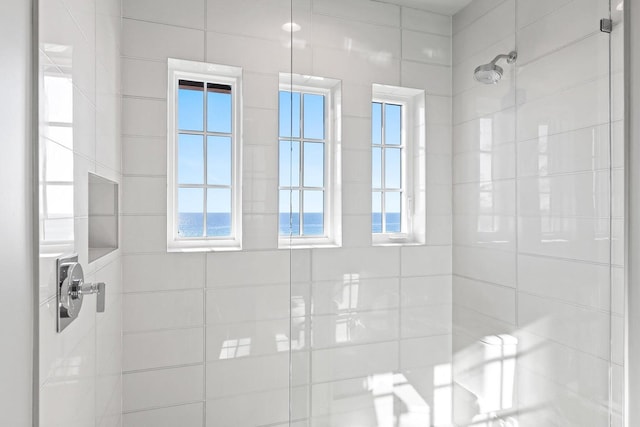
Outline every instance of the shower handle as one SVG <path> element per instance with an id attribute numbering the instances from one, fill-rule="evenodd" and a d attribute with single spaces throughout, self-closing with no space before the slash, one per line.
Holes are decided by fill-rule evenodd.
<path id="1" fill-rule="evenodd" d="M 57 278 L 58 287 L 57 294 L 57 331 L 60 332 L 68 326 L 71 322 L 77 318 L 82 307 L 83 297 L 86 295 L 97 294 L 96 312 L 105 312 L 106 287 L 105 283 L 101 282 L 89 283 L 84 283 L 84 275 L 82 267 L 78 261 L 77 255 L 73 255 L 68 257 L 58 259 Z"/>

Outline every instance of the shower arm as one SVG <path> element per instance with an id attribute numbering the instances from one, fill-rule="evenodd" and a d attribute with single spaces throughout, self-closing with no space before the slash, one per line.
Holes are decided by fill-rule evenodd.
<path id="1" fill-rule="evenodd" d="M 490 64 L 495 65 L 499 60 L 504 58 L 506 59 L 508 64 L 511 64 L 515 62 L 517 58 L 517 51 L 513 51 L 508 54 L 501 54 L 496 56 L 490 63 Z"/>

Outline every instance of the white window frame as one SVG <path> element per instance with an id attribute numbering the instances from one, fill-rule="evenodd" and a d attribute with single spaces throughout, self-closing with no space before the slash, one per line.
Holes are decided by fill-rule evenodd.
<path id="1" fill-rule="evenodd" d="M 280 212 L 278 212 L 278 234 L 279 248 L 339 247 L 342 243 L 341 198 L 341 105 L 341 81 L 327 78 L 284 73 L 280 73 L 280 80 L 279 91 L 296 92 L 301 92 L 301 103 L 303 93 L 321 95 L 325 96 L 324 183 L 324 236 L 296 236 L 280 235 Z M 278 151 L 280 146 L 280 140 L 297 140 L 304 141 L 303 135 L 298 138 L 281 138 L 278 130 Z M 301 157 L 300 162 L 300 188 L 302 186 L 304 163 Z M 278 179 L 278 207 L 281 187 Z M 302 194 L 299 201 L 302 205 Z M 301 145 L 301 154 L 303 149 Z"/>
<path id="2" fill-rule="evenodd" d="M 242 165 L 242 135 L 241 131 L 242 115 L 242 69 L 238 67 L 189 61 L 168 58 L 167 131 L 167 251 L 172 252 L 218 251 L 238 250 L 242 249 L 242 198 L 241 187 Z M 178 151 L 177 136 L 179 130 L 177 126 L 178 102 L 178 88 L 179 80 L 188 80 L 224 84 L 232 87 L 232 151 L 231 180 L 232 192 L 231 210 L 232 230 L 230 236 L 219 237 L 215 236 L 207 237 L 186 238 L 178 236 L 178 200 L 177 163 Z M 205 98 L 207 92 L 205 87 Z"/>
<path id="3" fill-rule="evenodd" d="M 394 104 L 401 106 L 401 133 L 402 137 L 401 176 L 401 232 L 372 233 L 372 245 L 407 245 L 424 244 L 426 240 L 426 191 L 425 112 L 425 90 L 374 84 L 372 88 L 372 103 Z M 383 183 L 385 178 L 383 174 L 381 178 Z"/>

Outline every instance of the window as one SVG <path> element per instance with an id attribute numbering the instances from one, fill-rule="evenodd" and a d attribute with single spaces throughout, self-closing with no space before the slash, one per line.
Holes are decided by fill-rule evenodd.
<path id="1" fill-rule="evenodd" d="M 420 177 L 424 177 L 425 162 L 424 143 L 424 91 L 380 85 L 374 85 L 371 114 L 372 180 L 372 231 L 374 244 L 399 243 L 424 243 L 425 217 L 424 182 L 420 183 Z"/>
<path id="2" fill-rule="evenodd" d="M 239 136 L 240 111 L 239 102 L 241 72 L 240 68 L 169 59 L 168 128 L 168 246 L 168 250 L 194 250 L 239 249 L 241 245 L 241 210 L 240 177 L 241 155 Z"/>
<path id="3" fill-rule="evenodd" d="M 339 138 L 336 131 L 339 127 L 339 121 L 337 103 L 340 85 L 337 80 L 314 77 L 282 74 L 280 82 L 279 103 L 279 233 L 281 246 L 322 245 L 340 245 L 340 223 L 339 210 L 340 204 L 337 179 L 339 168 Z"/>

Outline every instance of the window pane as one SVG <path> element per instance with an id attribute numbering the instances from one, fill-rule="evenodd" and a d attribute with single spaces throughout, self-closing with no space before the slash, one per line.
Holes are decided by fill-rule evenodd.
<path id="1" fill-rule="evenodd" d="M 401 189 L 401 149 L 397 148 L 385 148 L 384 152 L 385 156 L 385 187 L 389 189 Z"/>
<path id="2" fill-rule="evenodd" d="M 231 212 L 231 189 L 207 189 L 207 236 L 230 236 L 232 223 Z"/>
<path id="3" fill-rule="evenodd" d="M 324 101 L 325 97 L 322 95 L 304 94 L 304 138 L 319 139 L 324 139 L 324 129 L 325 125 L 324 120 Z"/>
<path id="4" fill-rule="evenodd" d="M 223 137 L 209 136 L 207 139 L 207 183 L 211 185 L 231 185 L 231 171 L 232 160 L 231 147 L 232 145 L 230 137 Z"/>
<path id="5" fill-rule="evenodd" d="M 382 192 L 372 192 L 372 233 L 382 233 Z"/>
<path id="6" fill-rule="evenodd" d="M 199 135 L 195 135 L 179 134 L 178 161 L 178 184 L 204 184 L 204 152 L 203 137 Z"/>
<path id="7" fill-rule="evenodd" d="M 204 234 L 204 196 L 203 189 L 199 188 L 178 188 L 178 236 L 183 238 L 188 237 L 202 237 Z"/>
<path id="8" fill-rule="evenodd" d="M 300 137 L 300 93 L 296 92 L 280 91 L 279 98 L 279 133 L 280 137 Z"/>
<path id="9" fill-rule="evenodd" d="M 304 211 L 303 235 L 310 236 L 320 236 L 324 235 L 324 191 L 303 191 L 303 213 Z"/>
<path id="10" fill-rule="evenodd" d="M 377 145 L 382 144 L 382 104 L 374 102 L 372 105 L 372 144 Z"/>
<path id="11" fill-rule="evenodd" d="M 204 83 L 180 80 L 178 94 L 178 130 L 203 131 L 204 103 Z"/>
<path id="12" fill-rule="evenodd" d="M 207 119 L 207 131 L 212 132 L 227 133 L 231 133 L 232 129 L 232 97 L 230 91 L 225 90 L 217 91 L 218 89 L 209 88 L 208 92 Z"/>
<path id="13" fill-rule="evenodd" d="M 373 147 L 372 152 L 372 188 L 382 188 L 382 177 L 381 179 L 382 171 L 382 149 L 379 147 Z"/>
<path id="14" fill-rule="evenodd" d="M 300 143 L 297 141 L 280 141 L 279 164 L 279 185 L 284 187 L 293 186 L 299 186 L 300 164 Z"/>
<path id="15" fill-rule="evenodd" d="M 392 104 L 385 104 L 385 144 L 390 145 L 401 145 L 401 106 Z"/>
<path id="16" fill-rule="evenodd" d="M 279 196 L 279 234 L 282 236 L 287 236 L 291 235 L 296 236 L 300 235 L 299 198 L 299 191 L 295 190 L 281 190 Z"/>
<path id="17" fill-rule="evenodd" d="M 385 209 L 386 231 L 388 233 L 401 231 L 401 192 L 386 192 L 385 195 Z"/>
<path id="18" fill-rule="evenodd" d="M 324 187 L 324 143 L 316 143 L 304 142 L 304 178 L 303 183 L 305 187 Z"/>

